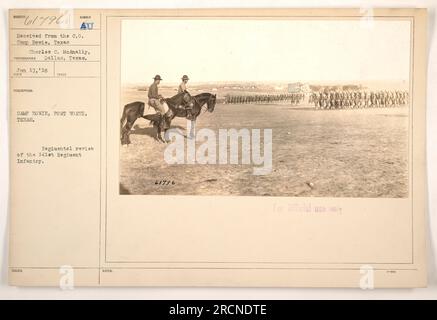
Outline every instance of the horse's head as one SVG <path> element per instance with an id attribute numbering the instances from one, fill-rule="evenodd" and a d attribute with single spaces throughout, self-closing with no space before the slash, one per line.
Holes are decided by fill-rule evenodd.
<path id="1" fill-rule="evenodd" d="M 207 102 L 207 109 L 209 112 L 213 112 L 216 104 L 216 94 L 211 94 Z"/>

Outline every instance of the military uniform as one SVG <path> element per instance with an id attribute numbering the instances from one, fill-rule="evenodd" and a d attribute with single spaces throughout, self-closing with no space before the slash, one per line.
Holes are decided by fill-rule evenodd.
<path id="1" fill-rule="evenodd" d="M 187 87 L 186 83 L 189 79 L 187 75 L 183 75 L 182 80 L 178 88 L 178 94 L 182 93 L 187 91 Z M 179 108 L 185 108 L 186 114 L 187 114 L 187 118 L 188 120 L 192 120 L 193 116 L 191 112 L 192 110 L 192 104 L 187 104 L 184 106 L 179 106 Z"/>
<path id="2" fill-rule="evenodd" d="M 181 93 L 186 91 L 187 89 L 185 82 L 183 82 L 179 85 L 178 89 L 178 93 Z"/>
<path id="3" fill-rule="evenodd" d="M 158 80 L 162 80 L 162 78 L 158 75 L 157 74 L 154 78 L 155 82 L 149 87 L 148 92 L 148 96 L 149 100 L 148 102 L 149 106 L 150 106 L 155 109 L 155 111 L 161 114 L 165 114 L 165 109 L 163 105 L 162 105 L 160 101 L 161 97 L 159 94 L 158 90 L 158 86 L 156 82 L 155 81 Z"/>

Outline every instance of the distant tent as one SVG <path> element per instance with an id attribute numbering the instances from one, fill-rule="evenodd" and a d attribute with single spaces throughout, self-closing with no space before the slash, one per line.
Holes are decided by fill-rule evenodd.
<path id="1" fill-rule="evenodd" d="M 344 90 L 359 90 L 361 89 L 361 85 L 343 85 L 342 88 Z"/>
<path id="2" fill-rule="evenodd" d="M 297 83 L 289 83 L 288 86 L 288 92 L 290 93 L 294 93 L 307 92 L 311 90 L 311 86 L 308 85 L 308 84 L 300 82 L 295 82 Z"/>

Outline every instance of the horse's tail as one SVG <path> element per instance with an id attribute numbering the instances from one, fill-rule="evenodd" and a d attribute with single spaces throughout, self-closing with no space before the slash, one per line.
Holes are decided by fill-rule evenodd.
<path id="1" fill-rule="evenodd" d="M 120 131 L 121 133 L 124 124 L 125 124 L 127 117 L 127 109 L 129 105 L 130 104 L 128 104 L 124 106 L 122 116 L 120 120 Z"/>

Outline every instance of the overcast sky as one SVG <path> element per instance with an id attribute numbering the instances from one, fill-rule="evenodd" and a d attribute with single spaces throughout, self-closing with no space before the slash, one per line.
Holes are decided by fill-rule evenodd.
<path id="1" fill-rule="evenodd" d="M 160 74 L 166 83 L 178 83 L 182 75 L 187 74 L 193 82 L 236 81 L 331 81 L 384 80 L 409 81 L 410 39 L 410 21 L 375 21 L 370 25 L 358 20 L 198 20 L 122 20 L 122 83 L 150 83 L 154 74 Z"/>

